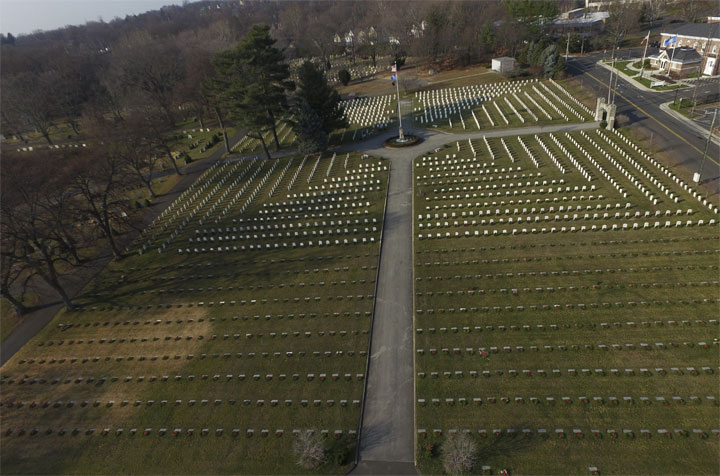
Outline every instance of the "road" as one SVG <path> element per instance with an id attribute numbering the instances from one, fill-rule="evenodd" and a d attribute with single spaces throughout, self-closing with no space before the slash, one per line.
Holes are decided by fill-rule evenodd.
<path id="1" fill-rule="evenodd" d="M 707 138 L 706 134 L 702 136 L 683 121 L 675 118 L 660 109 L 660 105 L 675 100 L 676 91 L 651 92 L 638 89 L 619 77 L 616 97 L 618 126 L 628 126 L 642 133 L 651 143 L 651 147 L 665 153 L 675 161 L 674 165 L 685 167 L 691 172 L 696 172 L 699 168 Z M 610 71 L 596 64 L 603 57 L 603 53 L 597 53 L 586 56 L 571 58 L 568 62 L 568 74 L 577 79 L 589 90 L 600 96 L 607 98 Z M 720 192 L 720 146 L 711 142 L 702 177 L 702 185 L 714 196 Z M 717 83 L 706 83 L 697 90 L 698 96 L 717 92 Z M 620 51 L 621 58 L 642 57 L 642 48 L 635 48 Z M 677 98 L 691 98 L 693 94 L 693 87 L 678 91 Z M 649 48 L 648 55 L 657 51 Z"/>

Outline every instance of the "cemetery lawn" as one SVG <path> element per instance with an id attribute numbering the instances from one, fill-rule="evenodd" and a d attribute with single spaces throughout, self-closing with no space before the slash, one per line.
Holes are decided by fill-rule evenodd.
<path id="1" fill-rule="evenodd" d="M 213 167 L 136 242 L 129 257 L 113 263 L 88 285 L 76 302 L 79 310 L 62 312 L 4 366 L 1 382 L 4 396 L 0 446 L 4 472 L 16 474 L 267 474 L 307 474 L 293 462 L 293 430 L 327 432 L 328 462 L 313 473 L 334 474 L 347 472 L 353 460 L 362 401 L 388 173 L 385 160 L 350 156 L 227 161 Z M 329 242 L 318 247 L 320 237 Z M 163 254 L 156 250 L 166 243 Z"/>
<path id="2" fill-rule="evenodd" d="M 484 84 L 509 81 L 509 79 L 498 73 L 481 67 L 484 70 L 476 71 L 474 68 L 469 71 L 462 71 L 454 70 L 446 73 L 442 72 L 434 76 L 428 77 L 427 85 L 421 87 L 417 90 L 430 90 L 455 87 L 460 87 L 480 84 Z"/>
<path id="3" fill-rule="evenodd" d="M 592 113 L 575 102 L 587 102 L 586 94 L 576 98 L 572 93 L 579 88 L 573 83 L 548 81 L 522 80 L 515 82 L 502 82 L 486 84 L 478 83 L 464 89 L 447 88 L 418 92 L 413 95 L 413 113 L 416 126 L 454 133 L 462 133 L 481 130 L 521 127 L 531 125 L 535 126 L 592 120 Z M 565 84 L 570 84 L 571 90 L 565 89 Z"/>
<path id="4" fill-rule="evenodd" d="M 385 74 L 379 73 L 371 78 L 360 81 L 352 81 L 346 86 L 340 84 L 336 85 L 337 90 L 340 95 L 344 97 L 352 95 L 359 96 L 364 96 L 380 94 L 395 94 L 395 88 L 389 78 L 389 74 Z"/>
<path id="5" fill-rule="evenodd" d="M 174 173 L 174 170 L 170 169 L 166 169 L 166 175 L 157 178 L 152 181 L 152 188 L 156 195 L 156 198 L 161 197 L 171 191 L 173 188 L 183 177 Z M 132 190 L 128 192 L 128 197 L 132 200 L 144 206 L 144 200 L 154 200 L 151 196 L 147 188 L 143 186 Z"/>
<path id="6" fill-rule="evenodd" d="M 569 78 L 557 81 L 560 85 L 570 93 L 573 97 L 577 99 L 592 111 L 594 112 L 596 105 L 596 96 L 593 95 L 591 91 L 583 87 L 579 81 L 571 77 Z"/>
<path id="7" fill-rule="evenodd" d="M 265 154 L 260 140 L 245 134 L 241 140 L 234 144 L 230 144 L 231 150 L 231 154 Z M 281 149 L 294 146 L 295 138 L 295 134 L 290 123 L 283 119 L 279 119 L 276 125 L 279 143 Z M 272 131 L 267 131 L 263 136 L 269 151 L 277 151 Z M 228 135 L 229 139 L 232 136 Z"/>
<path id="8" fill-rule="evenodd" d="M 693 196 L 689 182 L 669 176 L 663 168 L 613 132 L 555 134 L 555 138 L 593 178 L 589 182 L 548 134 L 538 135 L 567 173 L 562 173 L 532 135 L 522 137 L 539 168 L 522 148 L 511 149 L 513 161 L 495 139 L 489 141 L 496 158 L 474 140 L 475 155 L 467 144 L 449 144 L 431 157 L 414 160 L 414 276 L 417 462 L 422 474 L 443 473 L 438 448 L 447 434 L 469 430 L 479 449 L 476 474 L 486 465 L 494 474 L 504 467 L 517 474 L 583 474 L 596 466 L 601 474 L 713 474 L 717 472 L 718 436 L 718 303 L 719 299 L 717 207 Z M 583 150 L 617 183 L 615 187 L 586 156 Z M 504 137 L 507 145 L 519 144 L 518 137 Z M 623 173 L 604 152 L 628 173 Z"/>

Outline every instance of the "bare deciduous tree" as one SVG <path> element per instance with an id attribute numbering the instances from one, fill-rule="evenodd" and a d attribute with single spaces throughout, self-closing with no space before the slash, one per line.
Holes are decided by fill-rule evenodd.
<path id="1" fill-rule="evenodd" d="M 72 309 L 72 302 L 61 281 L 61 264 L 72 265 L 71 257 L 65 244 L 57 239 L 52 219 L 47 216 L 46 209 L 47 198 L 55 190 L 54 185 L 62 182 L 62 168 L 58 166 L 53 170 L 49 163 L 50 157 L 34 155 L 20 159 L 4 157 L 1 177 L 2 181 L 0 204 L 2 211 L 0 217 L 4 245 L 3 254 L 7 258 L 40 278 L 58 294 L 67 308 Z"/>
<path id="2" fill-rule="evenodd" d="M 37 130 L 46 140 L 49 144 L 53 144 L 49 134 L 52 121 L 56 114 L 57 104 L 53 95 L 52 82 L 49 73 L 36 74 L 30 73 L 20 73 L 14 76 L 3 78 L 2 91 L 2 108 L 8 108 L 18 120 L 22 120 Z M 21 125 L 17 125 L 19 130 Z"/>
<path id="3" fill-rule="evenodd" d="M 448 474 L 455 475 L 471 472 L 476 461 L 477 446 L 471 436 L 466 433 L 460 433 L 453 436 L 448 436 L 443 443 L 441 449 L 443 460 L 443 467 Z"/>
<path id="4" fill-rule="evenodd" d="M 118 245 L 116 238 L 120 229 L 129 222 L 129 202 L 125 192 L 127 183 L 123 180 L 126 175 L 122 161 L 119 156 L 111 151 L 106 152 L 95 150 L 80 154 L 74 162 L 74 178 L 72 182 L 72 188 L 80 200 L 79 211 L 85 218 L 87 222 L 93 224 L 105 238 L 115 259 L 121 259 L 123 254 Z"/>
<path id="5" fill-rule="evenodd" d="M 17 315 L 24 315 L 28 310 L 22 301 L 28 280 L 33 276 L 32 272 L 20 258 L 19 249 L 21 245 L 13 236 L 4 234 L 1 236 L 0 253 L 0 297 L 7 299 L 13 307 Z"/>
<path id="6" fill-rule="evenodd" d="M 123 83 L 141 94 L 137 106 L 148 101 L 161 110 L 170 126 L 174 126 L 175 121 L 176 93 L 177 88 L 185 76 L 185 59 L 180 49 L 171 41 L 160 42 L 151 38 L 146 34 L 138 34 L 130 39 L 114 51 L 114 59 L 119 67 Z"/>
<path id="7" fill-rule="evenodd" d="M 294 441 L 293 446 L 293 450 L 297 459 L 297 464 L 305 469 L 313 469 L 322 465 L 327 459 L 323 440 L 317 433 L 301 432 Z"/>

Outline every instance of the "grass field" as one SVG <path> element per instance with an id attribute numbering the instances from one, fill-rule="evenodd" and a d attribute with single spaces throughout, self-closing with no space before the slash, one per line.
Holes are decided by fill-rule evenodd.
<path id="1" fill-rule="evenodd" d="M 328 463 L 316 471 L 335 474 L 346 471 L 354 456 L 355 434 L 359 426 L 388 170 L 383 160 L 354 156 L 316 157 L 228 162 L 210 169 L 137 243 L 132 256 L 112 264 L 88 286 L 77 301 L 78 311 L 63 312 L 3 367 L 2 471 L 15 474 L 135 474 L 303 473 L 292 454 L 293 430 L 327 432 Z"/>
<path id="2" fill-rule="evenodd" d="M 498 128 L 521 127 L 528 125 L 539 125 L 590 120 L 592 115 L 580 99 L 576 98 L 558 82 L 527 81 L 492 83 L 474 87 L 450 88 L 415 93 L 414 100 L 415 121 L 422 126 L 449 132 L 464 132 Z"/>
<path id="3" fill-rule="evenodd" d="M 397 102 L 395 93 L 381 96 L 365 97 L 345 100 L 342 104 L 345 110 L 345 115 L 349 124 L 347 128 L 332 133 L 330 137 L 330 144 L 337 145 L 358 142 L 385 130 L 394 119 L 397 112 Z"/>
<path id="4" fill-rule="evenodd" d="M 485 145 L 452 144 L 426 159 L 416 158 L 414 204 L 416 399 L 417 461 L 423 474 L 442 473 L 439 444 L 453 432 L 470 431 L 480 450 L 474 472 L 496 472 L 506 467 L 513 474 L 590 474 L 593 466 L 602 474 L 713 474 L 717 473 L 718 421 L 718 248 L 717 213 L 692 195 L 693 189 L 614 133 L 576 132 L 556 135 L 557 143 L 547 135 L 539 135 L 555 162 L 532 135 L 523 137 L 528 153 L 516 137 L 504 137 L 513 159 L 495 139 L 489 141 L 494 160 Z M 572 164 L 560 145 L 575 159 Z"/>
<path id="5" fill-rule="evenodd" d="M 685 88 L 687 86 L 683 84 L 676 84 L 652 87 L 651 84 L 657 81 L 657 79 L 651 77 L 651 75 L 658 72 L 657 70 L 646 70 L 642 78 L 639 77 L 640 72 L 629 68 L 630 63 L 639 68 L 639 61 L 629 60 L 631 61 L 616 61 L 615 66 L 616 68 L 634 80 L 655 91 L 665 91 Z M 611 65 L 613 61 L 607 60 L 604 62 Z"/>

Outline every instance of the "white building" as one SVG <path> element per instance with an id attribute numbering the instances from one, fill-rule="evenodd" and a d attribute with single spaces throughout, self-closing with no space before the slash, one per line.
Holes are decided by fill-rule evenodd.
<path id="1" fill-rule="evenodd" d="M 492 58 L 492 70 L 502 73 L 512 72 L 515 68 L 515 59 L 510 57 L 501 57 L 497 58 Z"/>

